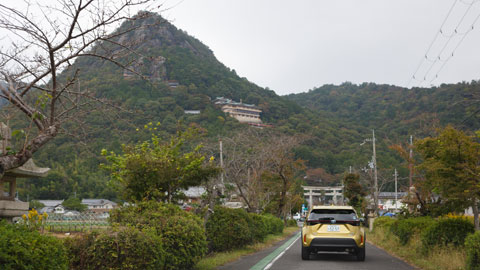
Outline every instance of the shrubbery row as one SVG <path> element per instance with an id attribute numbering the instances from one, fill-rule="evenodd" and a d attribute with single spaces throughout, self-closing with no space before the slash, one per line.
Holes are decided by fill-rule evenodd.
<path id="1" fill-rule="evenodd" d="M 213 213 L 206 223 L 206 231 L 210 250 L 215 252 L 229 250 L 243 247 L 254 242 L 263 240 L 267 234 L 275 234 L 282 233 L 284 225 L 282 220 L 271 215 L 261 215 L 252 213 L 248 213 L 242 209 L 231 209 L 223 207 L 216 207 Z"/>
<path id="2" fill-rule="evenodd" d="M 452 245 L 456 247 L 464 247 L 467 254 L 467 263 L 466 261 L 467 270 L 480 270 L 480 232 L 475 233 L 472 221 L 464 217 L 457 217 L 441 218 L 436 220 L 429 217 L 421 217 L 401 219 L 393 219 L 389 217 L 380 217 L 375 220 L 374 224 L 374 228 L 382 228 L 386 233 L 395 235 L 401 245 L 406 245 L 415 234 L 421 238 L 423 252 L 428 253 L 433 246 L 448 246 Z"/>
<path id="3" fill-rule="evenodd" d="M 67 253 L 62 241 L 50 236 L 40 234 L 38 231 L 30 230 L 25 226 L 17 226 L 0 222 L 0 265 L 2 270 L 64 270 L 68 269 L 68 260 Z"/>
<path id="4" fill-rule="evenodd" d="M 178 206 L 149 201 L 138 203 L 134 206 L 123 207 L 112 211 L 110 220 L 112 224 L 111 230 L 105 231 L 95 231 L 62 241 L 54 237 L 43 235 L 26 227 L 0 223 L 0 263 L 2 270 L 41 270 L 45 269 L 62 270 L 81 270 L 108 269 L 112 270 L 157 269 L 173 270 L 178 269 L 192 269 L 197 262 L 205 255 L 209 247 L 211 251 L 222 251 L 243 247 L 256 241 L 261 241 L 269 234 L 277 234 L 283 231 L 283 221 L 271 215 L 261 215 L 249 213 L 242 209 L 231 209 L 217 206 L 204 228 L 203 220 L 191 213 L 181 210 Z"/>

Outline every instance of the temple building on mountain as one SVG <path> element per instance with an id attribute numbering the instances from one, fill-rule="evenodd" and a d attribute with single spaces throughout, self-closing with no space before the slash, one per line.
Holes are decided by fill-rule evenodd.
<path id="1" fill-rule="evenodd" d="M 218 97 L 213 101 L 215 105 L 219 106 L 223 112 L 243 123 L 258 124 L 262 123 L 261 118 L 260 120 L 260 115 L 262 111 L 259 107 L 255 105 L 242 103 L 242 101 L 238 102 L 233 101 L 233 100 L 222 97 Z"/>

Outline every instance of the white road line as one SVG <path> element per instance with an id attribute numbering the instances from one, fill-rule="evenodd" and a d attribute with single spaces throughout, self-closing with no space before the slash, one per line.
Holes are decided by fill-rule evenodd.
<path id="1" fill-rule="evenodd" d="M 286 251 L 292 246 L 293 246 L 300 237 L 300 236 L 294 241 L 283 251 L 274 259 L 263 269 L 266 270 L 270 269 L 275 262 L 282 256 L 283 256 Z"/>

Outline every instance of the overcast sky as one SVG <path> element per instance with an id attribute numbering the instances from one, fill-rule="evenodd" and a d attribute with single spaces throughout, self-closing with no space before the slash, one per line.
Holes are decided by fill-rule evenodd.
<path id="1" fill-rule="evenodd" d="M 480 79 L 480 19 L 472 31 L 471 27 L 480 14 L 480 1 L 476 0 L 329 0 L 301 0 L 297 1 L 277 0 L 168 0 L 163 6 L 172 8 L 161 14 L 179 28 L 184 30 L 210 47 L 219 60 L 242 76 L 263 87 L 269 87 L 281 95 L 302 92 L 326 84 L 339 84 L 346 81 L 354 83 L 370 82 L 392 84 L 402 86 L 427 86 L 434 84 L 476 80 Z M 430 51 L 428 56 L 430 61 L 424 61 L 419 69 L 419 64 L 448 14 L 455 1 L 455 5 Z M 418 81 L 411 79 L 416 69 Z M 455 54 L 444 64 L 456 47 Z M 458 33 L 450 37 L 456 28 Z M 430 70 L 425 81 L 425 73 Z M 462 35 L 470 29 L 467 35 Z"/>
<path id="2" fill-rule="evenodd" d="M 438 85 L 442 83 L 453 83 L 480 79 L 480 0 L 288 0 L 156 0 L 165 10 L 161 14 L 179 28 L 184 30 L 204 43 L 211 49 L 219 60 L 242 76 L 263 87 L 268 87 L 281 95 L 302 92 L 327 84 L 340 84 L 346 81 L 354 83 L 373 82 L 381 84 L 391 84 L 406 87 Z M 0 0 L 2 4 L 18 6 L 18 0 Z M 1 38 L 0 45 L 4 46 L 7 39 Z M 414 74 L 417 80 L 411 79 Z"/>

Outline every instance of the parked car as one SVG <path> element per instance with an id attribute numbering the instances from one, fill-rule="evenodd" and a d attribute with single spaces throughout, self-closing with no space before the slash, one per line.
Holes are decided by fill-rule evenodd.
<path id="1" fill-rule="evenodd" d="M 353 207 L 349 206 L 314 206 L 308 215 L 302 229 L 302 238 L 301 255 L 303 260 L 308 260 L 312 253 L 328 251 L 345 252 L 355 255 L 358 261 L 364 261 L 366 256 L 365 251 L 365 233 L 364 229 L 361 225 L 363 220 L 358 217 Z"/>
<path id="2" fill-rule="evenodd" d="M 300 213 L 297 213 L 293 215 L 293 219 L 297 221 L 300 220 L 301 216 Z"/>

